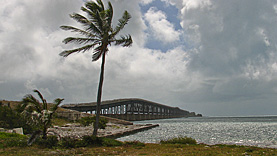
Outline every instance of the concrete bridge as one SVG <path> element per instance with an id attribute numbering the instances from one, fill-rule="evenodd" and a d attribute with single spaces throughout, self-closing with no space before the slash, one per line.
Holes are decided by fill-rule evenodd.
<path id="1" fill-rule="evenodd" d="M 197 114 L 197 115 L 193 112 L 189 112 L 185 110 L 183 110 L 177 107 L 172 107 L 153 102 L 141 99 L 116 99 L 118 100 L 102 101 L 101 106 L 101 115 L 130 121 L 148 120 L 159 119 L 171 118 L 188 117 L 202 116 L 201 114 Z M 60 106 L 63 108 L 80 111 L 80 112 L 84 112 L 88 113 L 95 114 L 96 108 L 96 102 L 91 103 L 69 104 L 64 105 Z"/>

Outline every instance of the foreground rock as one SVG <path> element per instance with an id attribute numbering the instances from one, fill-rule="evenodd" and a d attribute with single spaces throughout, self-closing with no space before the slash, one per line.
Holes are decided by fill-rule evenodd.
<path id="1" fill-rule="evenodd" d="M 115 138 L 131 134 L 145 130 L 159 126 L 160 125 L 154 125 L 150 124 L 144 125 L 131 125 L 113 124 L 109 123 L 105 129 L 100 129 L 99 128 L 97 137 L 108 137 Z M 67 125 L 62 127 L 54 126 L 53 128 L 49 128 L 48 131 L 50 135 L 56 135 L 60 138 L 67 137 L 75 138 L 77 139 L 81 138 L 86 135 L 92 135 L 93 131 L 93 126 L 82 127 L 79 125 L 74 124 L 70 125 Z"/>

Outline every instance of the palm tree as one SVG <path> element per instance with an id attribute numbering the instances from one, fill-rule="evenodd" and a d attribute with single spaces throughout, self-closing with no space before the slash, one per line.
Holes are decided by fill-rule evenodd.
<path id="1" fill-rule="evenodd" d="M 66 50 L 59 54 L 64 57 L 66 57 L 74 53 L 85 52 L 93 49 L 92 61 L 98 61 L 102 56 L 102 61 L 100 73 L 100 77 L 97 96 L 96 116 L 96 120 L 94 124 L 94 128 L 93 135 L 97 136 L 97 131 L 98 129 L 101 106 L 102 86 L 103 86 L 104 74 L 105 56 L 109 50 L 108 46 L 112 44 L 117 45 L 121 45 L 124 47 L 129 47 L 132 43 L 132 39 L 130 35 L 120 36 L 120 38 L 115 38 L 128 22 L 131 16 L 127 11 L 124 12 L 122 17 L 119 20 L 117 25 L 114 29 L 112 26 L 113 10 L 112 4 L 108 1 L 108 7 L 109 8 L 105 9 L 102 0 L 96 0 L 96 2 L 90 1 L 92 2 L 86 2 L 84 7 L 81 7 L 81 10 L 86 13 L 87 17 L 80 14 L 76 13 L 71 14 L 70 17 L 83 25 L 83 29 L 78 28 L 71 26 L 61 26 L 61 29 L 66 30 L 72 31 L 84 36 L 85 37 L 69 37 L 63 40 L 64 44 L 71 43 L 77 43 L 82 45 L 82 47 L 70 50 Z"/>
<path id="2" fill-rule="evenodd" d="M 33 95 L 29 94 L 26 95 L 22 100 L 22 104 L 20 109 L 23 111 L 25 111 L 25 114 L 29 114 L 34 121 L 31 121 L 40 127 L 39 128 L 39 129 L 36 133 L 40 134 L 42 131 L 42 138 L 45 139 L 47 138 L 47 129 L 50 127 L 53 115 L 57 109 L 64 99 L 62 99 L 58 98 L 53 101 L 53 103 L 52 107 L 48 108 L 49 106 L 47 102 L 42 95 L 38 90 L 34 90 L 35 93 L 37 93 L 42 103 L 39 102 Z"/>

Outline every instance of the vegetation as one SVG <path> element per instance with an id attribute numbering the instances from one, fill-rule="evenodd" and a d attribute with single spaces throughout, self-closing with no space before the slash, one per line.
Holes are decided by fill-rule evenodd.
<path id="1" fill-rule="evenodd" d="M 54 148 L 58 146 L 58 141 L 59 143 L 57 136 L 48 136 L 46 139 L 38 138 L 35 142 L 36 145 L 38 145 L 43 148 Z"/>
<path id="2" fill-rule="evenodd" d="M 265 148 L 251 147 L 247 146 L 227 145 L 223 145 L 187 144 L 177 144 L 173 143 L 159 144 L 145 144 L 138 141 L 125 142 L 123 143 L 119 141 L 107 138 L 98 138 L 94 136 L 83 136 L 83 138 L 78 140 L 71 138 L 64 138 L 61 140 L 59 142 L 55 136 L 49 136 L 46 140 L 41 138 L 36 141 L 32 146 L 27 146 L 27 137 L 23 135 L 6 133 L 0 132 L 0 156 L 11 155 L 189 155 L 187 156 L 194 155 L 250 155 L 254 156 L 267 155 L 277 155 L 277 149 Z"/>
<path id="3" fill-rule="evenodd" d="M 7 106 L 1 103 L 0 101 L 0 127 L 2 128 L 9 129 L 18 128 L 22 127 L 24 131 L 25 134 L 31 133 L 33 130 L 33 128 L 29 125 L 25 124 L 27 121 L 20 113 L 14 110 L 8 105 Z"/>
<path id="4" fill-rule="evenodd" d="M 161 140 L 160 143 L 163 144 L 185 144 L 196 145 L 197 143 L 198 142 L 194 139 L 189 137 L 176 137 L 178 138 L 173 138 L 166 140 Z"/>
<path id="5" fill-rule="evenodd" d="M 96 137 L 93 135 L 91 136 L 83 136 L 82 139 L 76 139 L 68 137 L 64 137 L 59 143 L 59 147 L 66 148 L 71 148 L 88 147 L 99 147 L 104 146 L 106 147 L 121 146 L 123 143 L 119 141 L 112 139 L 108 138 L 104 138 Z"/>
<path id="6" fill-rule="evenodd" d="M 27 136 L 13 133 L 10 133 L 0 132 L 0 148 L 13 147 L 26 147 L 27 145 L 27 141 L 28 137 Z"/>
<path id="7" fill-rule="evenodd" d="M 58 107 L 64 99 L 62 99 L 58 98 L 54 100 L 53 105 L 52 107 L 48 108 L 48 104 L 47 102 L 42 95 L 38 90 L 34 90 L 35 94 L 36 92 L 42 102 L 41 104 L 33 95 L 29 94 L 25 96 L 22 100 L 22 104 L 19 109 L 29 120 L 30 121 L 25 124 L 31 125 L 37 129 L 33 134 L 37 134 L 38 136 L 42 131 L 42 138 L 45 139 L 47 138 L 47 129 L 51 126 L 51 122 L 53 115 L 57 109 Z M 34 139 L 36 139 L 36 136 L 34 136 Z M 32 138 L 33 137 L 29 138 L 32 139 Z"/>
<path id="8" fill-rule="evenodd" d="M 128 142 L 124 142 L 124 146 L 128 146 L 139 147 L 144 147 L 145 145 L 146 144 L 139 141 L 126 141 Z"/>
<path id="9" fill-rule="evenodd" d="M 78 122 L 82 124 L 84 126 L 88 126 L 92 124 L 93 122 L 94 124 L 96 120 L 96 116 L 92 116 L 94 117 L 85 117 L 81 118 Z M 101 129 L 105 129 L 106 125 L 108 122 L 109 121 L 105 118 L 101 118 L 100 116 L 99 123 L 99 128 Z"/>
<path id="10" fill-rule="evenodd" d="M 113 11 L 112 3 L 108 2 L 108 7 L 106 10 L 102 1 L 103 0 L 96 0 L 96 2 L 92 1 L 86 2 L 84 7 L 81 8 L 82 11 L 86 13 L 87 17 L 77 13 L 72 14 L 69 16 L 78 22 L 83 25 L 84 29 L 80 29 L 72 26 L 61 26 L 61 29 L 65 30 L 69 30 L 80 34 L 84 36 L 83 38 L 79 37 L 69 37 L 63 40 L 64 44 L 71 43 L 76 43 L 84 45 L 80 48 L 69 50 L 64 51 L 59 55 L 66 57 L 74 53 L 85 52 L 89 50 L 93 49 L 92 61 L 98 61 L 102 56 L 102 61 L 100 73 L 100 77 L 97 96 L 96 117 L 96 122 L 95 120 L 93 135 L 97 136 L 97 132 L 99 124 L 101 98 L 102 94 L 102 89 L 104 77 L 104 73 L 105 57 L 108 51 L 109 51 L 108 46 L 113 43 L 116 45 L 121 45 L 125 47 L 131 46 L 132 42 L 132 39 L 130 35 L 122 36 L 118 39 L 116 37 L 128 22 L 131 17 L 127 11 L 124 12 L 122 17 L 119 22 L 114 29 L 112 25 Z"/>
<path id="11" fill-rule="evenodd" d="M 145 146 L 138 147 L 134 146 L 124 146 L 126 145 L 109 147 L 105 146 L 97 147 L 90 148 L 92 147 L 68 148 L 55 148 L 57 149 L 41 148 L 40 146 L 20 147 L 10 147 L 2 149 L 0 147 L 0 155 L 3 156 L 10 155 L 8 156 L 14 155 L 18 156 L 19 155 L 27 155 L 31 156 L 44 155 L 133 155 L 131 156 L 140 155 L 146 155 L 153 156 L 151 155 L 168 156 L 172 155 L 199 156 L 215 156 L 219 155 L 221 156 L 230 155 L 238 156 L 242 155 L 261 156 L 270 156 L 277 155 L 277 149 L 263 148 L 252 147 L 244 146 L 221 146 L 215 145 L 211 146 L 205 145 L 193 145 L 171 144 L 145 144 Z"/>
<path id="12" fill-rule="evenodd" d="M 52 121 L 52 125 L 59 126 L 63 126 L 69 123 L 75 123 L 77 122 L 68 119 L 64 117 L 58 117 L 54 115 Z"/>

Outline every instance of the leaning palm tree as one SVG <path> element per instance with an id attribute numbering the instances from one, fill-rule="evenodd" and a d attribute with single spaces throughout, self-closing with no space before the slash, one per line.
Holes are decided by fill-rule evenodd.
<path id="1" fill-rule="evenodd" d="M 33 95 L 29 94 L 28 94 L 23 98 L 21 103 L 22 105 L 20 106 L 23 114 L 29 116 L 32 120 L 30 124 L 33 124 L 37 126 L 38 128 L 38 130 L 37 131 L 33 133 L 33 137 L 30 138 L 29 142 L 33 142 L 36 138 L 38 136 L 42 133 L 42 138 L 45 139 L 47 138 L 47 130 L 51 125 L 53 115 L 57 109 L 64 99 L 62 99 L 58 98 L 54 100 L 52 105 L 53 106 L 49 107 L 50 106 L 39 91 L 38 90 L 34 90 L 35 93 L 37 93 L 41 101 L 41 104 L 38 99 L 36 99 Z"/>
<path id="2" fill-rule="evenodd" d="M 70 50 L 66 50 L 60 53 L 61 56 L 66 57 L 74 53 L 85 52 L 93 49 L 92 61 L 98 61 L 102 56 L 102 61 L 100 75 L 97 97 L 96 116 L 96 120 L 94 124 L 94 128 L 93 135 L 97 136 L 97 132 L 99 124 L 99 119 L 101 107 L 101 103 L 102 89 L 104 77 L 104 72 L 105 56 L 109 50 L 108 46 L 112 44 L 117 45 L 121 45 L 124 47 L 129 47 L 132 43 L 132 39 L 130 35 L 122 36 L 119 38 L 115 38 L 128 22 L 131 17 L 127 11 L 124 12 L 122 18 L 118 22 L 117 26 L 114 28 L 112 27 L 113 9 L 112 5 L 109 1 L 107 10 L 104 7 L 104 3 L 100 0 L 96 0 L 96 2 L 90 1 L 92 2 L 86 2 L 84 7 L 81 7 L 81 10 L 86 13 L 86 17 L 80 14 L 76 13 L 71 14 L 70 17 L 82 24 L 83 28 L 78 28 L 71 26 L 61 26 L 61 29 L 70 31 L 75 32 L 83 36 L 84 37 L 69 37 L 63 40 L 64 44 L 71 43 L 77 43 L 83 45 L 79 48 Z"/>

